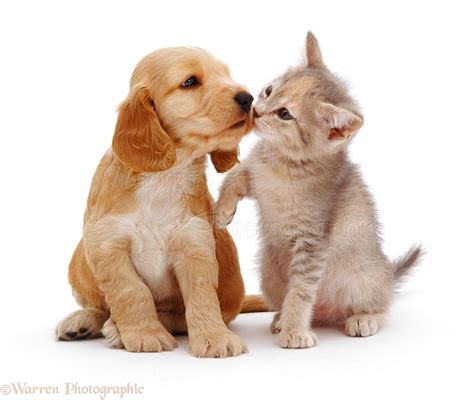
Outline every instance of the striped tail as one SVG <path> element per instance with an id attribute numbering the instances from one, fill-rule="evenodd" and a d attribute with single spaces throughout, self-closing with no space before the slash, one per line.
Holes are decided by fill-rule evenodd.
<path id="1" fill-rule="evenodd" d="M 401 283 L 408 273 L 420 262 L 424 252 L 420 245 L 414 245 L 402 256 L 397 259 L 393 262 L 394 270 L 394 278 L 397 283 Z"/>

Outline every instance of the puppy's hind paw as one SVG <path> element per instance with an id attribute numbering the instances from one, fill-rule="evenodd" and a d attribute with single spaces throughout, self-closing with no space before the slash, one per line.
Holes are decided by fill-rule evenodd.
<path id="1" fill-rule="evenodd" d="M 102 327 L 108 316 L 106 312 L 98 309 L 88 308 L 89 309 L 84 309 L 74 312 L 61 321 L 56 328 L 56 337 L 60 340 L 64 340 L 69 341 L 83 339 L 100 336 Z"/>
<path id="2" fill-rule="evenodd" d="M 124 346 L 121 340 L 120 334 L 114 322 L 109 318 L 105 323 L 103 327 L 102 332 L 109 345 L 115 348 L 119 348 L 120 349 L 124 348 Z"/>

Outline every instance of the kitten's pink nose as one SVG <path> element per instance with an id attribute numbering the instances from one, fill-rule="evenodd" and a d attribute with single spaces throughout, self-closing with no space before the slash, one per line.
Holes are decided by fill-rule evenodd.
<path id="1" fill-rule="evenodd" d="M 255 118 L 259 118 L 261 115 L 257 113 L 256 109 L 254 107 L 253 112 L 253 117 Z"/>

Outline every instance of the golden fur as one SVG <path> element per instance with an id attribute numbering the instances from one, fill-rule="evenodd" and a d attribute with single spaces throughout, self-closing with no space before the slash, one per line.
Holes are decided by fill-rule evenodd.
<path id="1" fill-rule="evenodd" d="M 132 76 L 129 95 L 120 106 L 112 147 L 102 158 L 93 179 L 85 213 L 83 235 L 73 255 L 69 268 L 69 279 L 78 302 L 83 308 L 64 319 L 57 328 L 57 337 L 68 340 L 100 335 L 102 331 L 113 345 L 137 352 L 170 350 L 177 346 L 173 333 L 188 332 L 190 339 L 190 353 L 200 357 L 217 357 L 234 356 L 246 351 L 246 345 L 225 326 L 240 312 L 245 294 L 235 246 L 228 231 L 216 229 L 211 214 L 213 202 L 207 187 L 205 173 L 205 157 L 209 152 L 217 172 L 228 171 L 238 160 L 238 142 L 252 127 L 252 114 L 241 109 L 233 97 L 246 89 L 232 81 L 226 66 L 201 49 L 193 48 L 171 48 L 159 50 L 145 57 L 137 66 Z M 263 306 L 259 298 L 247 298 L 247 311 L 262 310 Z M 190 77 L 196 77 L 198 84 L 188 88 L 181 86 Z"/>

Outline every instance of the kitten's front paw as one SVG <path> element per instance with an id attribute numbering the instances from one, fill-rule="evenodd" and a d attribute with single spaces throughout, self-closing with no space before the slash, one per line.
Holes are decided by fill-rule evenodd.
<path id="1" fill-rule="evenodd" d="M 231 209 L 223 204 L 223 202 L 219 201 L 218 201 L 214 207 L 214 216 L 215 222 L 218 228 L 221 229 L 226 229 L 227 225 L 230 224 L 233 218 L 235 211 L 235 209 Z"/>
<path id="2" fill-rule="evenodd" d="M 318 339 L 315 333 L 310 330 L 293 330 L 289 331 L 284 331 L 280 332 L 279 337 L 279 343 L 282 348 L 300 349 L 313 347 L 319 343 Z"/>

